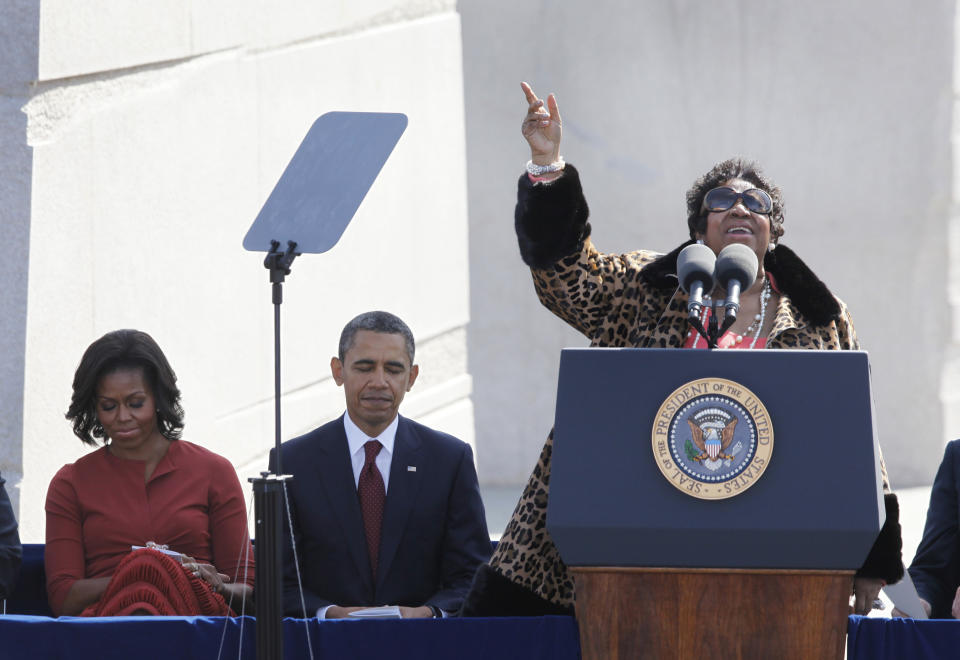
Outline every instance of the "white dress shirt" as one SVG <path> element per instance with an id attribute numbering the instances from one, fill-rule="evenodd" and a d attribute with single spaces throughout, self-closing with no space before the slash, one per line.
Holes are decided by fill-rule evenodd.
<path id="1" fill-rule="evenodd" d="M 389 478 L 399 417 L 395 416 L 392 422 L 379 436 L 372 438 L 366 435 L 351 419 L 349 413 L 345 413 L 343 418 L 345 431 L 352 463 L 355 485 L 358 485 L 359 477 L 365 462 L 365 453 L 364 444 L 370 440 L 378 440 L 383 447 L 375 459 L 375 463 L 382 476 L 386 493 L 388 492 L 389 484 Z"/>

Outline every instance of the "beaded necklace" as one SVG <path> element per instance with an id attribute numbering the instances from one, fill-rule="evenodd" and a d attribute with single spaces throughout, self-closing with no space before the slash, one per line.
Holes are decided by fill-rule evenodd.
<path id="1" fill-rule="evenodd" d="M 744 332 L 735 336 L 735 343 L 739 344 L 743 342 L 744 336 L 754 335 L 749 347 L 750 349 L 754 348 L 760 336 L 764 323 L 768 302 L 772 294 L 769 278 L 765 277 L 763 287 L 760 296 L 760 312 L 755 315 L 754 319 Z M 708 301 L 710 297 L 706 297 L 701 314 L 701 323 L 705 328 L 708 321 L 707 317 L 711 305 Z M 691 348 L 696 348 L 700 338 L 698 333 Z"/>
<path id="2" fill-rule="evenodd" d="M 744 335 L 754 335 L 749 348 L 753 349 L 759 338 L 764 323 L 766 312 L 768 302 L 771 296 L 771 288 L 769 279 L 765 277 L 763 288 L 761 292 L 760 309 L 760 313 L 756 314 L 752 323 L 744 330 Z M 736 335 L 736 343 L 742 343 L 743 335 Z"/>

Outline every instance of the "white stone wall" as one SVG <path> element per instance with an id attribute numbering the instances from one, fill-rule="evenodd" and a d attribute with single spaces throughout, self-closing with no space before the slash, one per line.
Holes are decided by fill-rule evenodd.
<path id="1" fill-rule="evenodd" d="M 564 122 L 563 155 L 579 168 L 590 205 L 594 244 L 613 253 L 642 247 L 667 251 L 687 238 L 684 194 L 694 179 L 720 160 L 740 153 L 757 158 L 784 190 L 786 205 L 785 241 L 850 306 L 863 347 L 870 351 L 880 439 L 895 488 L 931 482 L 946 439 L 960 436 L 960 378 L 942 379 L 958 341 L 947 298 L 947 272 L 960 253 L 948 240 L 951 203 L 954 66 L 954 1 L 936 0 L 917 5 L 890 0 L 855 0 L 819 4 L 756 0 L 560 3 L 463 0 L 457 4 L 463 21 L 471 261 L 470 369 L 474 378 L 480 469 L 486 483 L 525 482 L 552 422 L 559 349 L 588 343 L 540 306 L 518 253 L 512 220 L 517 178 L 530 154 L 518 130 L 526 107 L 518 83 L 527 79 L 540 94 L 557 93 Z"/>
<path id="2" fill-rule="evenodd" d="M 953 177 L 955 2 L 934 0 L 919 8 L 893 0 L 851 0 L 820 9 L 779 0 L 557 3 L 488 0 L 281 0 L 170 0 L 159 3 L 51 0 L 7 0 L 0 25 L 0 306 L 0 465 L 19 513 L 25 541 L 42 540 L 45 487 L 56 468 L 85 452 L 63 419 L 73 370 L 85 345 L 107 330 L 129 325 L 154 333 L 178 371 L 187 409 L 187 437 L 231 457 L 244 476 L 259 471 L 272 440 L 272 313 L 262 256 L 239 248 L 244 233 L 313 119 L 330 109 L 407 112 L 411 124 L 341 242 L 330 254 L 298 258 L 284 291 L 285 438 L 338 414 L 343 401 L 326 372 L 340 326 L 354 313 L 382 306 L 404 316 L 420 339 L 421 380 L 404 404 L 404 412 L 471 440 L 475 415 L 481 480 L 490 485 L 525 481 L 552 420 L 558 350 L 586 342 L 539 306 L 518 255 L 512 225 L 515 182 L 528 155 L 518 131 L 523 109 L 519 80 L 558 94 L 565 119 L 564 154 L 583 172 L 598 246 L 611 251 L 643 247 L 669 249 L 684 239 L 683 192 L 711 163 L 738 152 L 756 156 L 786 191 L 788 244 L 849 304 L 872 360 L 881 439 L 895 487 L 930 482 L 945 440 L 960 436 L 956 199 Z"/>
<path id="3" fill-rule="evenodd" d="M 950 321 L 950 331 L 941 384 L 941 396 L 944 406 L 943 412 L 944 424 L 949 439 L 960 438 L 960 168 L 954 167 L 951 190 L 950 210 L 947 240 L 948 259 L 947 284 L 948 310 Z M 954 52 L 952 101 L 954 122 L 951 133 L 951 150 L 954 164 L 960 160 L 960 122 L 955 121 L 960 115 L 960 46 L 956 46 Z M 954 34 L 960 34 L 960 11 L 956 11 L 954 18 Z"/>
<path id="4" fill-rule="evenodd" d="M 21 246 L 19 267 L 2 266 L 13 280 L 12 315 L 1 318 L 4 353 L 0 365 L 4 376 L 0 465 L 19 512 L 23 540 L 42 541 L 46 484 L 59 467 L 86 452 L 64 419 L 74 369 L 84 348 L 104 331 L 133 326 L 153 334 L 177 372 L 187 414 L 184 437 L 231 458 L 244 478 L 266 468 L 266 453 L 273 443 L 273 314 L 263 254 L 243 251 L 240 241 L 315 117 L 332 110 L 406 112 L 409 126 L 339 244 L 330 253 L 299 257 L 283 290 L 284 438 L 300 433 L 343 412 L 342 393 L 330 379 L 328 365 L 344 322 L 361 311 L 386 308 L 408 321 L 417 337 L 422 377 L 401 410 L 472 442 L 471 380 L 466 371 L 466 324 L 468 320 L 467 229 L 460 22 L 452 1 L 365 0 L 361 2 L 280 2 L 183 0 L 158 3 L 21 1 L 40 27 L 34 74 L 0 63 L 4 79 L 13 79 L 3 99 L 0 141 L 11 141 L 17 158 L 3 164 L 19 178 L 0 187 L 0 209 L 12 206 L 13 246 Z M 28 39 L 29 19 L 14 37 Z"/>
<path id="5" fill-rule="evenodd" d="M 20 109 L 27 100 L 29 93 L 28 83 L 36 78 L 36 53 L 38 34 L 38 3 L 33 0 L 12 0 L 4 5 L 0 27 L 0 242 L 4 255 L 0 260 L 0 388 L 0 472 L 7 481 L 6 488 L 16 504 L 18 493 L 17 486 L 22 473 L 23 449 L 20 441 L 23 425 L 24 349 L 26 333 L 26 314 L 30 235 L 31 152 L 26 143 L 27 121 Z"/>

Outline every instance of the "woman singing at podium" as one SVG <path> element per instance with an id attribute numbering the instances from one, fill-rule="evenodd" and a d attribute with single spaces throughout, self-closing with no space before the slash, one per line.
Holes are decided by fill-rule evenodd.
<path id="1" fill-rule="evenodd" d="M 718 256 L 728 245 L 756 256 L 756 279 L 743 285 L 736 319 L 715 341 L 720 349 L 763 349 L 859 350 L 859 344 L 847 306 L 828 289 L 794 252 L 779 242 L 785 231 L 781 189 L 763 173 L 757 164 L 739 157 L 720 162 L 696 180 L 686 195 L 689 241 L 666 254 L 642 250 L 619 254 L 600 253 L 591 241 L 588 208 L 576 168 L 560 157 L 562 123 L 557 102 L 552 94 L 543 102 L 525 82 L 521 84 L 528 106 L 521 128 L 532 155 L 520 180 L 514 221 L 522 257 L 531 270 L 541 304 L 589 338 L 594 347 L 705 348 L 708 340 L 688 324 L 690 296 L 678 285 L 678 258 L 684 248 L 700 243 Z M 549 436 L 532 476 L 489 564 L 481 567 L 463 609 L 465 615 L 571 613 L 574 603 L 574 584 L 546 529 L 545 518 L 553 438 Z M 855 612 L 866 614 L 884 582 L 896 582 L 902 575 L 898 513 L 895 495 L 887 495 L 887 523 L 855 582 Z M 712 305 L 707 301 L 693 309 L 703 328 L 709 327 Z M 884 492 L 890 490 L 885 468 L 881 467 Z"/>

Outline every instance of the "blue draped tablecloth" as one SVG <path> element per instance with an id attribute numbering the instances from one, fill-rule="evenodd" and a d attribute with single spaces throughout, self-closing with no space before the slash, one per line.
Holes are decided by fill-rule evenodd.
<path id="1" fill-rule="evenodd" d="M 960 658 L 960 623 L 956 620 L 925 620 L 873 618 L 850 616 L 848 623 L 848 635 L 847 654 L 848 660 L 940 660 L 946 658 Z"/>
<path id="2" fill-rule="evenodd" d="M 307 630 L 315 659 L 338 660 L 436 659 L 473 660 L 520 658 L 527 660 L 580 660 L 579 639 L 575 620 L 571 617 L 552 617 L 348 621 L 284 620 L 284 658 L 308 659 Z M 52 618 L 36 616 L 10 615 L 0 617 L 0 658 L 30 658 L 84 660 L 193 660 L 234 659 L 255 660 L 255 620 L 249 617 L 180 617 Z"/>
<path id="3" fill-rule="evenodd" d="M 315 659 L 333 660 L 438 659 L 471 660 L 509 659 L 538 660 L 580 660 L 578 628 L 573 617 L 550 617 L 417 620 L 328 621 L 284 619 L 285 658 L 308 659 L 307 630 Z M 182 617 L 52 618 L 39 616 L 11 615 L 0 616 L 0 658 L 32 658 L 82 660 L 183 660 L 232 659 L 255 660 L 255 620 L 250 617 Z M 912 660 L 960 658 L 960 622 L 952 620 L 917 620 L 849 617 L 847 654 L 848 660 Z"/>

